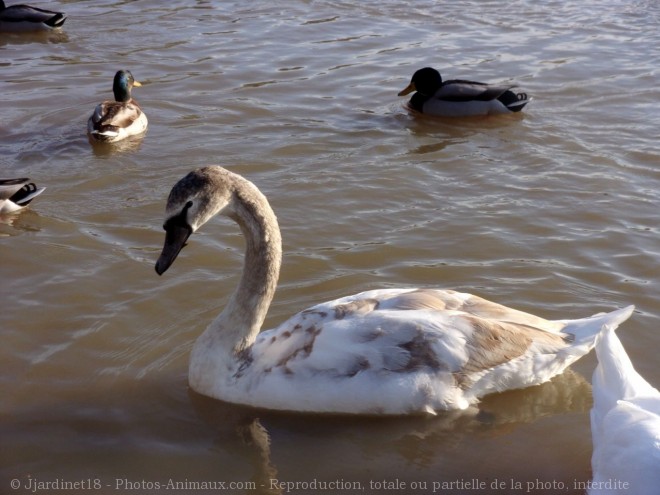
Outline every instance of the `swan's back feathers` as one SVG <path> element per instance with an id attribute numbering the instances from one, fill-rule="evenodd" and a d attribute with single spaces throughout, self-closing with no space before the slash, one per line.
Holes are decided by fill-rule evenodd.
<path id="1" fill-rule="evenodd" d="M 612 327 L 608 327 L 598 338 L 595 347 L 599 363 L 592 378 L 594 403 L 591 413 L 591 425 L 594 451 L 592 456 L 593 484 L 590 494 L 610 493 L 599 485 L 615 478 L 628 483 L 627 493 L 637 494 L 656 493 L 660 483 L 660 392 L 645 380 L 634 368 L 631 361 Z"/>
<path id="2" fill-rule="evenodd" d="M 566 366 L 591 349 L 596 326 L 604 323 L 602 318 L 583 325 L 582 321 L 553 322 L 490 302 L 476 296 L 452 291 L 421 289 L 387 289 L 366 292 L 315 306 L 296 315 L 276 328 L 260 333 L 234 377 L 251 379 L 252 392 L 260 396 L 278 393 L 283 404 L 287 378 L 297 379 L 301 387 L 287 400 L 300 406 L 300 395 L 324 395 L 314 391 L 303 392 L 308 383 L 334 388 L 339 385 L 325 381 L 343 380 L 341 387 L 349 391 L 353 385 L 363 390 L 361 399 L 344 407 L 344 412 L 368 412 L 379 400 L 383 412 L 394 413 L 464 407 L 486 393 L 541 383 L 562 371 Z M 429 382 L 425 387 L 414 387 L 405 394 L 420 394 L 401 404 L 402 398 L 371 390 L 371 383 L 388 384 L 396 389 L 400 382 Z M 319 397 L 313 409 L 343 407 L 338 403 L 319 405 Z M 589 331 L 591 339 L 569 333 L 569 328 L 575 331 Z M 545 365 L 548 373 L 537 375 L 532 369 Z M 271 407 L 280 405 L 274 398 Z"/>

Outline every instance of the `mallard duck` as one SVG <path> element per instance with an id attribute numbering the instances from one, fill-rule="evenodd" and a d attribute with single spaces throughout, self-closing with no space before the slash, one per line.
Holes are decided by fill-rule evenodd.
<path id="1" fill-rule="evenodd" d="M 39 188 L 27 178 L 19 178 L 17 179 L 0 179 L 0 214 L 12 213 L 22 209 L 28 205 L 33 199 L 44 191 L 45 187 Z"/>
<path id="2" fill-rule="evenodd" d="M 106 100 L 98 105 L 88 121 L 87 130 L 89 135 L 93 140 L 108 143 L 120 141 L 130 136 L 141 134 L 146 131 L 148 123 L 147 117 L 142 111 L 138 103 L 131 97 L 131 90 L 133 86 L 140 87 L 141 83 L 135 80 L 130 71 L 126 70 L 121 70 L 116 73 L 113 83 L 113 90 L 115 101 Z"/>
<path id="3" fill-rule="evenodd" d="M 3 0 L 0 0 L 0 31 L 19 31 L 44 30 L 61 28 L 66 19 L 65 14 L 38 8 L 22 4 L 10 6 L 6 6 Z"/>
<path id="4" fill-rule="evenodd" d="M 589 485 L 589 494 L 611 493 L 644 494 L 657 493 L 660 486 L 660 392 L 646 381 L 635 369 L 613 328 L 608 328 L 597 337 L 595 346 L 598 364 L 592 378 L 593 394 L 593 406 L 591 412 L 591 426 L 593 442 L 592 464 L 593 478 Z"/>
<path id="5" fill-rule="evenodd" d="M 397 94 L 403 96 L 415 91 L 408 104 L 410 108 L 421 113 L 444 117 L 463 117 L 480 116 L 518 112 L 530 101 L 526 93 L 515 93 L 511 90 L 516 85 L 494 85 L 478 82 L 463 80 L 449 80 L 443 82 L 440 73 L 435 69 L 427 67 L 415 72 L 408 86 Z"/>
<path id="6" fill-rule="evenodd" d="M 224 309 L 195 342 L 189 364 L 189 384 L 196 392 L 224 401 L 271 409 L 316 412 L 366 414 L 402 414 L 429 413 L 449 409 L 465 409 L 485 394 L 544 383 L 592 349 L 595 337 L 607 325 L 615 326 L 629 318 L 632 307 L 593 317 L 575 320 L 550 321 L 482 299 L 475 295 L 440 289 L 408 288 L 373 290 L 316 305 L 295 315 L 274 329 L 260 331 L 275 292 L 282 258 L 281 238 L 277 220 L 265 196 L 250 181 L 221 167 L 211 166 L 194 170 L 174 185 L 167 201 L 164 226 L 166 242 L 154 268 L 160 276 L 168 270 L 191 235 L 218 213 L 236 221 L 247 241 L 241 281 Z"/>

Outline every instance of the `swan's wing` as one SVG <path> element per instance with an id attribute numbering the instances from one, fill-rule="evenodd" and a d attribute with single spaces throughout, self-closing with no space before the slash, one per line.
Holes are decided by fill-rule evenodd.
<path id="1" fill-rule="evenodd" d="M 443 83 L 440 89 L 435 93 L 434 98 L 441 100 L 458 102 L 475 101 L 488 101 L 496 99 L 506 91 L 516 86 L 514 85 L 494 85 L 472 81 L 458 80 L 450 80 Z"/>
<path id="2" fill-rule="evenodd" d="M 632 400 L 645 397 L 655 397 L 660 402 L 660 392 L 646 381 L 635 369 L 621 342 L 613 328 L 608 328 L 598 337 L 595 347 L 598 360 L 598 365 L 593 375 L 593 389 L 595 405 L 603 412 L 613 408 L 618 400 Z M 656 412 L 660 415 L 660 409 Z"/>
<path id="3" fill-rule="evenodd" d="M 635 370 L 631 361 L 613 328 L 607 328 L 597 338 L 595 346 L 598 362 L 592 381 L 594 403 L 590 414 L 594 451 L 592 462 L 595 482 L 620 474 L 624 476 L 632 477 L 640 483 L 645 479 L 649 484 L 644 486 L 658 486 L 660 482 L 660 472 L 657 468 L 660 463 L 660 392 L 650 384 Z"/>
<path id="4" fill-rule="evenodd" d="M 262 332 L 253 346 L 253 355 L 258 357 L 258 362 L 249 362 L 253 372 L 303 375 L 320 373 L 338 377 L 350 377 L 364 371 L 375 372 L 405 373 L 422 370 L 453 373 L 459 386 L 469 386 L 472 374 L 477 374 L 523 355 L 533 347 L 544 352 L 552 353 L 566 346 L 569 339 L 566 335 L 535 328 L 529 322 L 545 321 L 489 302 L 473 296 L 447 291 L 405 290 L 385 290 L 368 292 L 316 306 L 300 313 L 273 330 Z M 502 321 L 484 315 L 498 315 L 507 319 Z M 471 313 L 460 310 L 469 306 Z"/>
<path id="5" fill-rule="evenodd" d="M 401 309 L 445 309 L 463 312 L 483 318 L 504 322 L 515 323 L 530 326 L 550 332 L 559 332 L 565 327 L 565 323 L 547 320 L 526 312 L 521 311 L 493 302 L 472 294 L 449 290 L 427 289 L 416 289 L 402 292 L 394 297 L 386 297 L 382 304 L 386 307 L 391 306 Z"/>
<path id="6" fill-rule="evenodd" d="M 594 411 L 592 410 L 593 453 L 592 458 L 593 481 L 595 485 L 617 479 L 627 482 L 629 493 L 655 493 L 660 485 L 660 415 L 657 411 L 660 407 L 660 399 L 649 399 L 644 407 L 634 402 L 621 400 L 603 417 L 600 427 L 595 427 L 593 423 Z M 590 494 L 605 493 L 594 489 Z M 653 407 L 648 401 L 656 402 Z"/>

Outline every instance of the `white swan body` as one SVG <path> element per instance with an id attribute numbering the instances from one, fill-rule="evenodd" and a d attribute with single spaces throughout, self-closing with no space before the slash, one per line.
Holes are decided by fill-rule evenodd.
<path id="1" fill-rule="evenodd" d="M 595 338 L 605 325 L 615 326 L 630 317 L 632 307 L 580 320 L 550 321 L 493 303 L 469 294 L 437 289 L 390 289 L 370 291 L 324 303 L 302 311 L 274 329 L 259 332 L 276 287 L 281 257 L 281 241 L 277 221 L 266 199 L 252 183 L 220 167 L 206 167 L 191 172 L 174 186 L 168 199 L 165 225 L 166 241 L 155 268 L 160 275 L 167 270 L 190 235 L 218 212 L 237 221 L 246 239 L 246 258 L 241 282 L 225 308 L 196 341 L 190 357 L 189 383 L 200 394 L 231 402 L 272 409 L 340 413 L 383 414 L 432 413 L 440 409 L 464 409 L 488 393 L 540 384 L 556 375 L 592 348 Z"/>
<path id="2" fill-rule="evenodd" d="M 13 213 L 25 208 L 33 199 L 44 191 L 45 187 L 39 188 L 27 178 L 21 178 L 17 179 L 0 179 L 0 214 Z"/>
<path id="3" fill-rule="evenodd" d="M 593 480 L 590 485 L 589 494 L 620 493 L 635 495 L 656 493 L 660 492 L 660 392 L 636 372 L 613 328 L 607 328 L 595 341 L 598 365 L 593 375 L 593 389 L 594 403 L 591 413 L 591 424 L 594 450 L 592 457 Z M 618 479 L 619 486 L 611 484 Z M 626 483 L 625 489 L 621 487 L 620 483 Z"/>

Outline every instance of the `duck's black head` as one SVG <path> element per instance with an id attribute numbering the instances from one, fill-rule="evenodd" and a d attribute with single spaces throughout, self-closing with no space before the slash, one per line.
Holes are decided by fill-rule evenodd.
<path id="1" fill-rule="evenodd" d="M 415 72 L 412 79 L 417 91 L 425 95 L 430 96 L 434 94 L 439 89 L 442 84 L 442 78 L 439 72 L 435 69 L 430 67 L 426 67 Z"/>
<path id="2" fill-rule="evenodd" d="M 431 96 L 442 86 L 442 79 L 440 74 L 437 70 L 430 67 L 426 67 L 416 71 L 413 76 L 409 85 L 397 95 L 403 96 L 415 91 L 426 96 Z"/>

